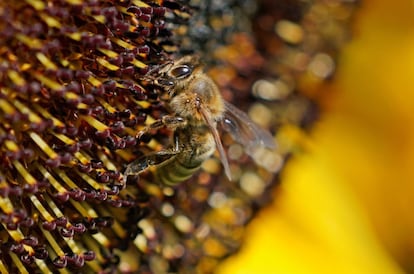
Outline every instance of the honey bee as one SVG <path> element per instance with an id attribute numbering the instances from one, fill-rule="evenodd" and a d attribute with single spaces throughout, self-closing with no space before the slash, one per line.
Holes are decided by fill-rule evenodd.
<path id="1" fill-rule="evenodd" d="M 249 154 L 255 146 L 264 146 L 272 149 L 276 146 L 271 134 L 257 125 L 243 112 L 223 99 L 219 89 L 212 79 L 204 73 L 203 68 L 197 56 L 185 56 L 161 69 L 158 83 L 165 88 L 168 93 L 168 106 L 173 115 L 166 115 L 146 128 L 137 135 L 141 136 L 148 131 L 166 127 L 173 131 L 173 145 L 168 149 L 142 156 L 129 164 L 124 173 L 125 181 L 128 175 L 137 175 L 151 166 L 156 166 L 155 179 L 158 183 L 172 186 L 189 179 L 201 166 L 204 161 L 210 157 L 217 148 L 227 178 L 231 181 L 231 174 L 228 160 L 217 128 L 220 127 L 229 133 L 233 139 L 245 147 L 245 151 Z"/>

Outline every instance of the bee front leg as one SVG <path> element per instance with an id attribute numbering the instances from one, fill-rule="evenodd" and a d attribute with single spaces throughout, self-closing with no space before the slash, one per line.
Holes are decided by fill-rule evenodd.
<path id="1" fill-rule="evenodd" d="M 174 130 L 179 127 L 183 127 L 187 124 L 187 120 L 181 117 L 175 116 L 165 115 L 160 119 L 151 124 L 139 132 L 136 137 L 139 139 L 146 133 L 152 130 L 156 130 L 161 128 L 165 126 L 166 127 L 172 130 Z"/>

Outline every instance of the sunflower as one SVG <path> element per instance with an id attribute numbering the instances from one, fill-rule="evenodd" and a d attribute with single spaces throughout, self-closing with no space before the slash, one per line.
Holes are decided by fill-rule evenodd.
<path id="1" fill-rule="evenodd" d="M 129 1 L 28 0 L 0 3 L 0 259 L 0 273 L 56 273 L 211 273 L 222 260 L 238 250 L 245 234 L 245 226 L 259 209 L 271 201 L 271 191 L 278 181 L 277 173 L 289 155 L 304 150 L 307 142 L 302 137 L 318 116 L 322 84 L 334 75 L 337 54 L 349 35 L 348 28 L 355 6 L 352 2 L 333 5 L 324 1 L 275 1 L 265 0 L 191 1 L 133 0 Z M 172 131 L 161 129 L 147 136 L 136 137 L 140 130 L 168 113 L 165 89 L 157 83 L 161 68 L 185 54 L 199 54 L 206 64 L 209 75 L 218 83 L 225 99 L 247 111 L 253 120 L 273 133 L 280 146 L 274 151 L 262 151 L 253 157 L 265 165 L 259 167 L 243 154 L 243 148 L 223 134 L 223 142 L 227 147 L 235 182 L 229 182 L 221 172 L 217 157 L 206 161 L 199 173 L 176 187 L 167 187 L 153 182 L 150 173 L 125 182 L 122 172 L 129 163 L 138 157 L 168 147 Z"/>

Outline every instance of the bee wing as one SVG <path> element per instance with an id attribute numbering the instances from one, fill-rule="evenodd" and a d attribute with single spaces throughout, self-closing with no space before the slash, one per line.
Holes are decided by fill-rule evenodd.
<path id="1" fill-rule="evenodd" d="M 251 156 L 254 152 L 256 147 L 261 146 L 266 147 L 272 149 L 276 148 L 276 144 L 273 137 L 270 133 L 259 126 L 249 118 L 247 114 L 240 110 L 238 108 L 227 102 L 225 102 L 225 112 L 222 120 L 220 121 L 222 128 L 230 134 L 234 140 L 243 145 L 247 154 Z"/>
<path id="2" fill-rule="evenodd" d="M 200 107 L 200 112 L 202 115 L 212 134 L 217 148 L 219 153 L 220 158 L 224 168 L 227 177 L 231 182 L 231 173 L 229 165 L 226 154 L 223 147 L 215 122 L 211 120 L 210 116 L 207 112 L 203 107 Z"/>

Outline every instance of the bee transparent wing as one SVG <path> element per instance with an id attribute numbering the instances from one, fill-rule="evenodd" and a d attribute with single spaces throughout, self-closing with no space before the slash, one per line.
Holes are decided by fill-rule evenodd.
<path id="1" fill-rule="evenodd" d="M 227 157 L 225 152 L 216 126 L 214 121 L 212 121 L 209 115 L 206 110 L 202 107 L 200 109 L 200 113 L 201 113 L 212 134 L 217 148 L 219 153 L 220 158 L 224 168 L 227 177 L 231 182 L 231 173 Z"/>
<path id="2" fill-rule="evenodd" d="M 272 149 L 276 149 L 276 144 L 274 140 L 272 135 L 268 131 L 263 129 L 250 119 L 247 114 L 240 110 L 238 108 L 227 102 L 225 102 L 225 111 L 223 119 L 220 121 L 221 127 L 231 135 L 233 139 L 244 146 L 247 154 L 251 156 L 254 152 L 256 148 L 260 146 L 265 147 Z"/>

